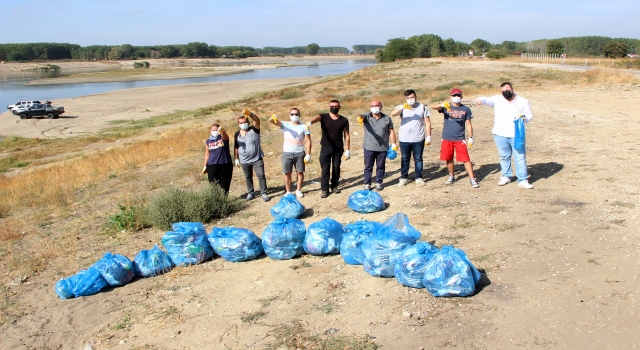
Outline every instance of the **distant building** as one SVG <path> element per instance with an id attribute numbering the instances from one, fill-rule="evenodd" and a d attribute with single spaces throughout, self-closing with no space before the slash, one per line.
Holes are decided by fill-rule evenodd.
<path id="1" fill-rule="evenodd" d="M 514 51 L 513 54 L 514 55 L 521 56 L 522 53 L 518 51 Z"/>
<path id="2" fill-rule="evenodd" d="M 639 58 L 640 56 L 639 54 L 627 54 L 628 57 L 633 58 Z"/>
<path id="3" fill-rule="evenodd" d="M 472 49 L 470 49 L 468 53 L 470 57 L 471 56 L 474 56 L 475 51 Z"/>

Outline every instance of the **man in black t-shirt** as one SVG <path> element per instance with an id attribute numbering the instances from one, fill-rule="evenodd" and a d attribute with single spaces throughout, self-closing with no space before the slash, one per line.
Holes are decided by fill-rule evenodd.
<path id="1" fill-rule="evenodd" d="M 350 159 L 350 146 L 349 123 L 347 119 L 339 114 L 340 106 L 340 102 L 336 100 L 331 100 L 329 104 L 330 113 L 324 113 L 317 115 L 306 124 L 310 127 L 312 123 L 320 122 L 322 132 L 321 143 L 321 149 L 319 158 L 319 162 L 321 166 L 321 198 L 326 198 L 329 194 L 329 186 L 331 186 L 331 193 L 335 194 L 340 193 L 339 186 L 341 158 L 344 153 L 344 160 Z"/>

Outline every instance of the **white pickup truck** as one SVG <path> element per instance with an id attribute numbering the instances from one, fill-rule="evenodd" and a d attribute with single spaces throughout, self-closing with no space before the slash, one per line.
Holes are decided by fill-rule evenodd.
<path id="1" fill-rule="evenodd" d="M 27 108 L 34 104 L 39 104 L 42 102 L 38 101 L 20 101 L 16 103 L 11 105 L 9 105 L 7 106 L 8 110 L 12 112 L 14 108 L 15 109 L 22 108 Z"/>

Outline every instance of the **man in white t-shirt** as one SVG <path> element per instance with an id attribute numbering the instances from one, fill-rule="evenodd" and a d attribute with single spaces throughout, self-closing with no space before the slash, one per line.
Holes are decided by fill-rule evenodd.
<path id="1" fill-rule="evenodd" d="M 515 127 L 515 121 L 519 118 L 524 118 L 527 124 L 533 117 L 529 102 L 528 100 L 516 94 L 510 82 L 504 82 L 501 86 L 501 95 L 497 95 L 489 97 L 479 97 L 474 101 L 479 107 L 483 104 L 493 107 L 495 115 L 494 124 L 492 131 L 494 135 L 494 140 L 500 156 L 500 164 L 502 172 L 502 176 L 498 184 L 499 186 L 503 186 L 511 182 L 512 171 L 511 162 L 512 156 L 515 164 L 517 178 L 519 186 L 527 189 L 533 189 L 533 185 L 528 182 L 527 166 L 526 161 L 526 152 L 520 152 L 514 147 Z"/>
<path id="2" fill-rule="evenodd" d="M 393 117 L 400 116 L 401 120 L 399 131 L 399 141 L 401 153 L 401 177 L 397 187 L 404 187 L 408 182 L 408 174 L 411 156 L 413 154 L 415 170 L 415 182 L 417 186 L 424 186 L 425 183 L 422 177 L 423 165 L 423 157 L 424 145 L 431 145 L 431 132 L 430 113 L 428 107 L 416 101 L 416 94 L 414 90 L 405 90 L 404 95 L 406 100 L 405 104 L 397 106 L 390 114 Z"/>
<path id="3" fill-rule="evenodd" d="M 282 161 L 282 165 L 285 181 L 284 180 L 286 193 L 291 193 L 292 173 L 294 165 L 297 173 L 297 188 L 295 193 L 298 198 L 305 197 L 301 190 L 304 179 L 305 164 L 310 161 L 311 144 L 310 133 L 308 126 L 299 122 L 300 112 L 298 108 L 292 108 L 289 113 L 290 122 L 281 122 L 275 114 L 270 119 L 271 123 L 281 128 L 284 134 Z"/>

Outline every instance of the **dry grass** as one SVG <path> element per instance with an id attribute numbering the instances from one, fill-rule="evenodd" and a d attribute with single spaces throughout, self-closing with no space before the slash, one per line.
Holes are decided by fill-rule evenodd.
<path id="1" fill-rule="evenodd" d="M 581 74 L 583 79 L 590 83 L 598 82 L 605 83 L 628 84 L 636 84 L 640 82 L 640 80 L 637 76 L 632 74 L 611 69 L 601 69 L 599 68 L 586 71 Z"/>

